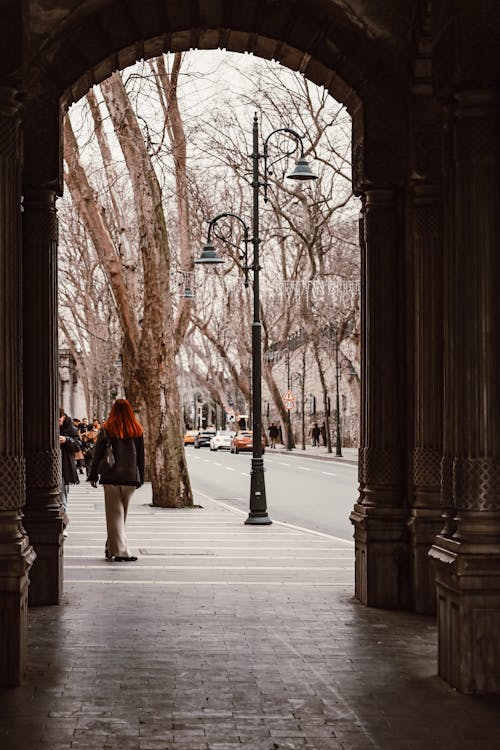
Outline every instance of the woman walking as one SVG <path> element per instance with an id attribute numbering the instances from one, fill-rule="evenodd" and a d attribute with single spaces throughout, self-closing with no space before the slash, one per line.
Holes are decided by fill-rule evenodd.
<path id="1" fill-rule="evenodd" d="M 144 483 L 144 447 L 143 430 L 133 413 L 130 403 L 125 399 L 117 399 L 113 405 L 108 418 L 102 426 L 94 450 L 88 479 L 93 487 L 97 487 L 97 481 L 104 486 L 107 535 L 105 554 L 106 559 L 122 562 L 136 561 L 137 557 L 130 555 L 125 529 L 127 514 L 130 501 L 135 489 Z M 110 446 L 113 456 L 108 460 Z"/>

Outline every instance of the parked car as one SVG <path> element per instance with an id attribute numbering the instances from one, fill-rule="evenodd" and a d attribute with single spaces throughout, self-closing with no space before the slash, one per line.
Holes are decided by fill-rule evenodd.
<path id="1" fill-rule="evenodd" d="M 198 435 L 199 430 L 187 430 L 184 436 L 184 445 L 190 445 L 194 444 L 196 436 Z"/>
<path id="2" fill-rule="evenodd" d="M 238 453 L 241 451 L 253 451 L 253 435 L 252 431 L 240 431 L 235 434 L 231 440 L 230 449 L 230 453 Z M 265 439 L 263 435 L 262 440 L 262 453 L 265 453 Z"/>
<path id="3" fill-rule="evenodd" d="M 210 440 L 214 437 L 216 433 L 215 429 L 201 429 L 195 437 L 194 444 L 194 448 L 200 449 L 203 446 L 210 446 Z"/>
<path id="4" fill-rule="evenodd" d="M 225 449 L 230 450 L 232 437 L 236 434 L 235 431 L 227 430 L 218 430 L 215 435 L 210 441 L 210 451 L 216 451 L 220 449 Z"/>

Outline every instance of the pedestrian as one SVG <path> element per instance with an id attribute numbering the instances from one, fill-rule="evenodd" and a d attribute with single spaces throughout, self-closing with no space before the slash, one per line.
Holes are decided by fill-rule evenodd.
<path id="1" fill-rule="evenodd" d="M 321 425 L 320 429 L 322 440 L 324 446 L 327 447 L 327 431 L 325 422 L 323 421 Z"/>
<path id="2" fill-rule="evenodd" d="M 276 447 L 276 442 L 279 436 L 279 431 L 278 427 L 273 423 L 275 422 L 271 422 L 268 432 L 270 441 L 270 445 L 271 449 Z"/>
<path id="3" fill-rule="evenodd" d="M 69 484 L 78 484 L 79 480 L 76 468 L 74 456 L 76 449 L 79 445 L 78 433 L 72 422 L 71 418 L 65 413 L 64 409 L 60 408 L 59 413 L 59 441 L 61 453 L 61 463 L 62 475 L 60 491 L 60 500 L 66 514 L 68 507 Z M 67 537 L 67 533 L 64 529 L 63 535 Z"/>
<path id="4" fill-rule="evenodd" d="M 314 422 L 310 430 L 311 442 L 312 446 L 315 447 L 319 447 L 319 439 L 321 432 L 320 428 L 316 422 Z"/>
<path id="5" fill-rule="evenodd" d="M 78 440 L 75 444 L 74 451 L 74 457 L 77 470 L 79 474 L 84 474 L 84 468 L 85 464 L 83 448 L 82 432 L 86 430 L 82 430 L 82 421 L 77 418 L 73 418 L 73 425 L 77 431 L 78 436 Z"/>
<path id="6" fill-rule="evenodd" d="M 94 430 L 90 426 L 87 431 L 81 434 L 81 440 L 83 444 L 83 449 L 84 461 L 87 478 L 88 478 L 94 450 L 98 435 L 98 431 Z"/>
<path id="7" fill-rule="evenodd" d="M 98 436 L 94 450 L 88 479 L 93 487 L 97 487 L 97 481 L 104 486 L 107 538 L 105 552 L 105 559 L 121 562 L 137 561 L 137 557 L 130 555 L 125 528 L 129 504 L 135 489 L 141 486 L 144 480 L 144 445 L 143 430 L 136 418 L 129 402 L 125 399 L 117 399 L 114 403 L 108 418 L 103 424 Z M 111 467 L 105 458 L 110 445 L 114 459 L 114 463 Z"/>

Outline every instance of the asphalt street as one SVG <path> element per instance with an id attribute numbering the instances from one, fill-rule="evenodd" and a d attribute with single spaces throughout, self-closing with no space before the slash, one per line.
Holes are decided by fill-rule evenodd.
<path id="1" fill-rule="evenodd" d="M 353 527 L 348 519 L 357 495 L 357 466 L 290 455 L 274 454 L 269 448 L 264 455 L 265 477 L 268 512 L 271 520 L 283 522 L 351 541 L 353 537 Z M 207 448 L 195 449 L 188 446 L 186 450 L 188 467 L 196 501 L 203 505 L 203 497 L 217 500 L 244 511 L 248 511 L 249 503 L 251 453 L 231 454 L 227 451 L 212 452 Z"/>

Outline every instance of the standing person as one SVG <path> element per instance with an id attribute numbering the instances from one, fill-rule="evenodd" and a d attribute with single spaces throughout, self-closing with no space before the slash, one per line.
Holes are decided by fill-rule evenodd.
<path id="1" fill-rule="evenodd" d="M 324 446 L 327 447 L 327 436 L 326 423 L 323 421 L 320 428 L 322 441 Z"/>
<path id="2" fill-rule="evenodd" d="M 74 455 L 76 449 L 79 444 L 78 433 L 69 416 L 65 414 L 64 409 L 59 409 L 59 440 L 61 452 L 62 472 L 62 476 L 60 494 L 60 498 L 64 511 L 67 512 L 68 502 L 69 485 L 79 483 L 75 462 Z M 64 537 L 68 533 L 64 530 Z"/>
<path id="3" fill-rule="evenodd" d="M 144 445 L 143 430 L 136 418 L 129 402 L 125 399 L 117 399 L 113 405 L 108 418 L 101 427 L 94 450 L 88 479 L 93 487 L 97 487 L 98 476 L 100 475 L 99 483 L 104 486 L 107 535 L 105 554 L 106 559 L 121 562 L 137 561 L 137 557 L 130 555 L 125 527 L 129 504 L 135 489 L 144 483 Z M 109 443 L 112 448 L 115 462 L 112 468 L 103 461 Z"/>
<path id="4" fill-rule="evenodd" d="M 312 446 L 315 447 L 319 447 L 319 440 L 321 432 L 320 428 L 316 422 L 314 422 L 312 426 L 310 431 Z"/>
<path id="5" fill-rule="evenodd" d="M 270 445 L 271 449 L 276 447 L 276 442 L 279 436 L 279 431 L 278 427 L 273 423 L 275 422 L 271 422 L 268 432 L 270 441 Z"/>
<path id="6" fill-rule="evenodd" d="M 76 466 L 79 474 L 84 474 L 84 464 L 85 466 L 84 458 L 82 436 L 82 424 L 81 420 L 77 418 L 73 418 L 73 425 L 77 431 L 78 439 L 74 449 L 74 457 Z"/>
<path id="7" fill-rule="evenodd" d="M 90 428 L 87 431 L 81 434 L 81 438 L 83 445 L 84 462 L 87 478 L 88 478 L 90 470 L 90 466 L 92 461 L 93 453 L 96 441 L 98 436 L 98 432 Z"/>

